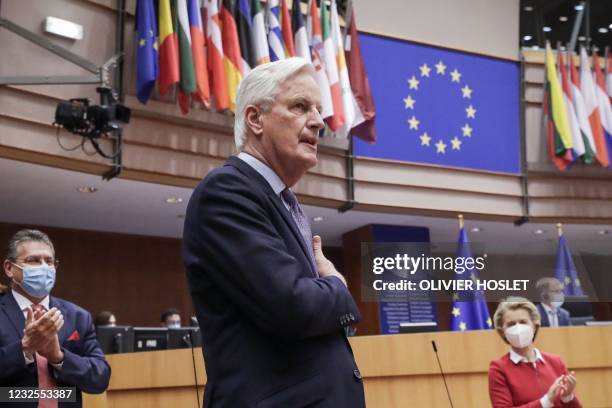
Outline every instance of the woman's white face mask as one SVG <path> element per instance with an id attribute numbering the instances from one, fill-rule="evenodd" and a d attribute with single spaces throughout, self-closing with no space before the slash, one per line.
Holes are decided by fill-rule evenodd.
<path id="1" fill-rule="evenodd" d="M 532 326 L 528 324 L 519 323 L 505 329 L 504 333 L 506 338 L 511 345 L 516 348 L 524 348 L 532 344 L 534 336 L 534 330 Z"/>

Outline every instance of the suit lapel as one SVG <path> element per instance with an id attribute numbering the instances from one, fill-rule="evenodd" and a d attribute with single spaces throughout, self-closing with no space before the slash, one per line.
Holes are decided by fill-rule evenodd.
<path id="1" fill-rule="evenodd" d="M 0 306 L 2 309 L 2 311 L 7 317 L 18 334 L 20 338 L 23 337 L 23 333 L 25 325 L 25 320 L 24 316 L 12 294 L 9 290 L 2 298 L 0 301 Z"/>
<path id="2" fill-rule="evenodd" d="M 549 327 L 551 326 L 549 319 L 548 314 L 544 307 L 540 304 L 538 308 L 541 315 L 542 325 L 542 326 Z"/>
<path id="3" fill-rule="evenodd" d="M 64 324 L 60 330 L 58 334 L 59 344 L 63 345 L 70 334 L 72 327 L 69 327 L 70 323 L 70 319 L 67 318 L 67 314 L 68 312 L 54 297 L 50 297 L 49 304 L 50 308 L 56 307 L 61 313 L 64 318 Z"/>
<path id="4" fill-rule="evenodd" d="M 234 167 L 251 179 L 263 190 L 270 199 L 278 212 L 280 213 L 284 220 L 290 228 L 296 240 L 297 240 L 305 255 L 311 270 L 312 275 L 316 277 L 315 269 L 315 265 L 312 264 L 312 259 L 308 253 L 308 249 L 300 232 L 291 215 L 281 200 L 280 197 L 275 194 L 270 185 L 260 173 L 259 173 L 248 164 L 234 155 L 227 159 L 226 164 Z"/>

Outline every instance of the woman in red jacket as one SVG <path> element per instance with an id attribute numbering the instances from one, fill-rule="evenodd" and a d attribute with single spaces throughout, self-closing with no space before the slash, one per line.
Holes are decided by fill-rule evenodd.
<path id="1" fill-rule="evenodd" d="M 489 395 L 494 408 L 549 408 L 556 407 L 579 408 L 581 405 L 574 393 L 576 382 L 574 372 L 569 372 L 561 358 L 556 355 L 539 351 L 533 344 L 540 326 L 540 316 L 535 305 L 526 299 L 517 297 L 504 300 L 499 305 L 494 316 L 495 329 L 504 341 L 511 346 L 510 352 L 491 362 L 489 370 Z"/>

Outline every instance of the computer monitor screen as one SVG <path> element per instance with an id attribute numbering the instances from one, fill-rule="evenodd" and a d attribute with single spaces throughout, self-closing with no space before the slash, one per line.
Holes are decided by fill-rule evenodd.
<path id="1" fill-rule="evenodd" d="M 134 341 L 134 333 L 131 326 L 98 326 L 96 329 L 97 335 L 97 339 L 102 349 L 105 354 L 124 353 L 133 351 Z"/>
<path id="2" fill-rule="evenodd" d="M 404 323 L 400 323 L 399 329 L 399 333 L 413 333 L 430 332 L 434 332 L 438 330 L 437 326 L 437 322 L 408 322 Z"/>
<path id="3" fill-rule="evenodd" d="M 162 327 L 150 328 L 152 327 L 133 327 L 134 335 L 134 352 L 143 351 L 164 350 L 167 348 L 168 334 L 168 328 Z"/>
<path id="4" fill-rule="evenodd" d="M 201 347 L 202 343 L 201 333 L 199 327 L 183 327 L 179 328 L 168 328 L 168 341 L 167 348 L 170 349 L 186 348 L 195 347 Z"/>

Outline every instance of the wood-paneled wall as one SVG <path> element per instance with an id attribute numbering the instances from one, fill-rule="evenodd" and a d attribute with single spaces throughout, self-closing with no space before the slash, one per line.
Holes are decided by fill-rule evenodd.
<path id="1" fill-rule="evenodd" d="M 109 310 L 116 314 L 117 324 L 140 325 L 160 325 L 160 312 L 172 306 L 181 310 L 184 324 L 193 312 L 181 255 L 181 241 L 177 239 L 43 227 L 35 227 L 48 234 L 53 241 L 60 264 L 57 273 L 57 281 L 52 294 L 73 302 L 85 308 L 95 316 L 100 310 Z M 0 223 L 0 245 L 5 248 L 9 238 L 20 229 L 28 226 Z M 1 283 L 7 283 L 6 276 L 2 273 Z"/>
<path id="2" fill-rule="evenodd" d="M 31 226 L 0 223 L 0 247 L 2 251 L 0 258 L 4 259 L 6 245 L 11 236 L 21 228 L 36 228 L 48 234 L 54 244 L 60 264 L 57 275 L 57 283 L 52 292 L 54 296 L 60 297 L 80 305 L 95 315 L 102 310 L 109 310 L 115 313 L 118 324 L 149 326 L 160 325 L 160 312 L 170 307 L 177 307 L 181 312 L 183 324 L 187 324 L 189 317 L 194 314 L 190 295 L 188 291 L 181 253 L 181 240 L 176 239 L 36 226 Z M 324 251 L 326 255 L 335 265 L 339 271 L 343 271 L 342 247 L 325 247 Z M 0 284 L 7 284 L 8 280 L 3 272 L 0 275 Z"/>

